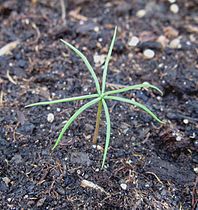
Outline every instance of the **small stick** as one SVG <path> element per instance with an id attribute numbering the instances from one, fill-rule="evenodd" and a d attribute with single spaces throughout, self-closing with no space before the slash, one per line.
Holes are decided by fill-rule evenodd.
<path id="1" fill-rule="evenodd" d="M 113 90 L 115 88 L 116 89 L 128 87 L 129 86 L 124 85 L 120 85 L 112 83 L 110 83 L 106 82 L 106 86 L 109 87 L 111 87 Z"/>
<path id="2" fill-rule="evenodd" d="M 102 107 L 102 101 L 99 101 L 98 104 L 98 109 L 97 113 L 96 122 L 94 134 L 93 139 L 93 144 L 97 144 L 97 140 L 99 131 L 99 126 L 101 117 Z"/>
<path id="3" fill-rule="evenodd" d="M 9 71 L 8 69 L 6 75 L 8 79 L 11 83 L 12 83 L 16 85 L 17 83 L 10 75 Z"/>
<path id="4" fill-rule="evenodd" d="M 3 101 L 4 93 L 1 89 L 0 96 L 0 107 L 3 107 Z"/>
<path id="5" fill-rule="evenodd" d="M 163 183 L 160 179 L 155 173 L 149 171 L 145 172 L 148 174 L 152 174 L 157 180 L 159 183 L 163 185 Z"/>
<path id="6" fill-rule="evenodd" d="M 36 39 L 32 42 L 30 43 L 32 44 L 36 44 L 39 40 L 41 36 L 40 30 L 39 29 L 35 23 L 33 22 L 31 25 L 33 29 L 35 29 L 37 34 Z"/>
<path id="7" fill-rule="evenodd" d="M 66 9 L 65 0 L 60 0 L 61 7 L 62 17 L 61 16 L 63 23 L 63 25 L 66 25 Z"/>

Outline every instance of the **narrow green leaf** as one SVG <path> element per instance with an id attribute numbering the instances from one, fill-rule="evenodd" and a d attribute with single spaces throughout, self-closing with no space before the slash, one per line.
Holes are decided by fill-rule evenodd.
<path id="1" fill-rule="evenodd" d="M 117 29 L 117 27 L 115 27 L 114 33 L 111 43 L 108 53 L 107 57 L 105 61 L 103 73 L 102 84 L 102 93 L 106 92 L 105 91 L 106 81 L 108 66 L 111 56 L 113 48 L 115 41 Z"/>
<path id="2" fill-rule="evenodd" d="M 110 116 L 107 105 L 104 99 L 102 99 L 102 101 L 105 113 L 106 121 L 106 127 L 107 125 L 106 130 L 106 138 L 104 151 L 103 156 L 102 167 L 103 169 L 107 156 L 107 154 L 110 142 L 110 131 L 111 129 Z"/>
<path id="3" fill-rule="evenodd" d="M 43 105 L 47 105 L 59 103 L 68 102 L 79 100 L 88 99 L 96 97 L 98 97 L 98 94 L 89 94 L 91 95 L 86 95 L 73 97 L 69 98 L 62 99 L 50 101 L 39 102 L 27 105 L 26 107 L 25 105 L 25 108 L 30 107 Z"/>
<path id="4" fill-rule="evenodd" d="M 144 83 L 131 86 L 126 87 L 116 90 L 108 91 L 103 94 L 108 95 L 110 95 L 119 93 L 124 92 L 131 90 L 133 90 L 143 88 L 151 88 L 157 90 L 162 96 L 163 94 L 163 93 L 159 88 L 155 86 L 150 84 L 151 83 L 145 82 Z"/>
<path id="5" fill-rule="evenodd" d="M 68 128 L 79 115 L 85 110 L 96 103 L 100 100 L 102 99 L 99 98 L 97 98 L 87 103 L 78 109 L 70 118 L 62 129 L 58 137 L 58 138 L 55 143 L 52 149 L 53 150 L 57 147 L 62 138 L 64 134 Z"/>
<path id="6" fill-rule="evenodd" d="M 100 93 L 100 87 L 99 82 L 95 73 L 91 65 L 83 53 L 79 51 L 79 50 L 69 43 L 61 39 L 60 39 L 64 44 L 75 52 L 83 61 L 90 72 L 95 82 L 96 88 L 99 95 Z"/>
<path id="7" fill-rule="evenodd" d="M 115 100 L 128 103 L 133 105 L 143 110 L 157 121 L 160 123 L 165 123 L 159 119 L 154 113 L 145 106 L 140 103 L 136 102 L 136 101 L 120 97 L 114 96 L 105 96 L 104 99 L 108 99 Z"/>

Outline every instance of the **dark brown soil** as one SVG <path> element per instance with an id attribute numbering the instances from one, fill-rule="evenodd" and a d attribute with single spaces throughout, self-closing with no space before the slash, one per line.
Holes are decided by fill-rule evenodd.
<path id="1" fill-rule="evenodd" d="M 198 200 L 197 190 L 198 180 L 195 175 L 198 171 L 198 63 L 197 57 L 198 51 L 198 1 L 194 0 L 188 1 L 182 0 L 178 1 L 179 12 L 175 14 L 171 12 L 169 8 L 171 4 L 168 0 L 127 0 L 123 1 L 87 0 L 66 1 L 66 17 L 61 12 L 61 1 L 37 0 L 26 1 L 20 0 L 0 1 L 0 48 L 11 42 L 19 40 L 19 44 L 11 50 L 10 54 L 0 56 L 0 158 L 0 209 L 121 209 L 151 210 L 156 209 L 179 210 L 196 209 Z M 58 149 L 52 152 L 51 148 L 64 123 L 84 101 L 25 109 L 24 106 L 33 102 L 51 99 L 56 99 L 96 92 L 88 71 L 78 57 L 59 42 L 60 37 L 75 45 L 85 53 L 94 66 L 93 54 L 106 54 L 115 25 L 118 25 L 118 35 L 110 64 L 108 79 L 108 88 L 112 90 L 113 84 L 130 85 L 147 81 L 161 88 L 164 93 L 163 97 L 145 90 L 126 93 L 126 97 L 130 98 L 134 97 L 149 107 L 162 119 L 166 120 L 166 125 L 161 126 L 144 113 L 125 104 L 113 102 L 108 103 L 111 114 L 112 128 L 111 141 L 106 168 L 100 171 L 102 154 L 105 138 L 105 126 L 104 115 L 101 124 L 98 150 L 92 144 L 97 107 L 90 108 L 76 120 L 65 135 Z M 132 35 L 140 38 L 141 42 L 135 47 L 130 47 L 128 43 Z M 155 52 L 154 58 L 146 60 L 142 52 L 148 48 Z M 104 189 L 87 187 L 82 186 L 82 180 L 87 180 Z M 175 39 L 180 39 L 180 46 L 173 47 L 169 44 Z M 51 123 L 47 121 L 48 113 L 53 113 L 56 119 Z M 146 15 L 140 18 L 135 14 L 142 9 L 146 10 Z M 102 74 L 102 67 L 95 67 L 97 75 L 101 78 Z"/>

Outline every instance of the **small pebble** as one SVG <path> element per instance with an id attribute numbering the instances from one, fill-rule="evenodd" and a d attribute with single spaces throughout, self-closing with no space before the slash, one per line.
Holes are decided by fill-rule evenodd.
<path id="1" fill-rule="evenodd" d="M 189 123 L 188 119 L 185 119 L 183 120 L 184 124 L 188 124 Z"/>
<path id="2" fill-rule="evenodd" d="M 142 51 L 147 50 L 145 49 L 156 50 L 161 51 L 163 49 L 162 45 L 158 42 L 154 41 L 147 41 L 143 42 L 142 41 L 139 45 L 138 43 L 138 48 Z"/>
<path id="3" fill-rule="evenodd" d="M 106 55 L 100 55 L 96 54 L 92 57 L 94 58 L 94 62 L 97 67 L 101 66 L 105 61 Z"/>
<path id="4" fill-rule="evenodd" d="M 170 7 L 170 11 L 175 14 L 177 14 L 179 11 L 179 6 L 176 4 L 172 4 Z"/>
<path id="5" fill-rule="evenodd" d="M 3 177 L 2 179 L 6 185 L 7 187 L 8 185 L 9 184 L 11 180 L 7 177 Z"/>
<path id="6" fill-rule="evenodd" d="M 157 100 L 160 101 L 161 99 L 161 97 L 159 96 L 157 96 Z"/>
<path id="7" fill-rule="evenodd" d="M 177 136 L 176 139 L 176 141 L 181 141 L 182 139 L 182 137 L 181 136 Z"/>
<path id="8" fill-rule="evenodd" d="M 103 151 L 103 147 L 102 147 L 99 145 L 98 144 L 96 148 L 98 149 L 96 150 Z"/>
<path id="9" fill-rule="evenodd" d="M 62 110 L 59 108 L 57 108 L 57 112 L 60 112 Z"/>
<path id="10" fill-rule="evenodd" d="M 123 16 L 128 13 L 129 13 L 132 8 L 132 4 L 130 3 L 128 3 L 125 1 L 122 2 L 122 0 L 117 6 L 115 9 L 115 12 L 118 14 L 116 15 Z"/>
<path id="11" fill-rule="evenodd" d="M 142 10 L 137 11 L 136 16 L 140 18 L 144 17 L 146 14 L 146 10 L 142 9 Z"/>
<path id="12" fill-rule="evenodd" d="M 99 27 L 97 25 L 94 29 L 95 32 L 99 32 Z"/>
<path id="13" fill-rule="evenodd" d="M 121 186 L 120 187 L 124 190 L 128 189 L 127 188 L 127 184 L 123 183 L 119 185 Z"/>
<path id="14" fill-rule="evenodd" d="M 81 173 L 81 171 L 79 170 L 77 170 L 77 174 L 80 175 Z"/>
<path id="15" fill-rule="evenodd" d="M 155 52 L 154 51 L 150 49 L 146 49 L 146 51 L 145 49 L 143 53 L 145 58 L 147 59 L 151 59 L 155 56 Z"/>
<path id="16" fill-rule="evenodd" d="M 134 36 L 129 40 L 128 45 L 132 47 L 138 46 L 137 45 L 139 42 L 139 38 L 135 36 Z"/>
<path id="17" fill-rule="evenodd" d="M 198 140 L 194 141 L 194 145 L 197 149 L 198 147 Z"/>
<path id="18" fill-rule="evenodd" d="M 168 44 L 169 40 L 164 36 L 162 35 L 158 37 L 157 42 L 158 42 L 165 48 Z"/>
<path id="19" fill-rule="evenodd" d="M 47 121 L 51 123 L 54 121 L 54 115 L 51 113 L 49 113 L 47 117 Z"/>
<path id="20" fill-rule="evenodd" d="M 178 49 L 182 47 L 181 46 L 180 39 L 179 38 L 175 38 L 177 39 L 173 39 L 170 43 L 170 45 L 169 43 L 170 48 L 174 49 Z"/>
<path id="21" fill-rule="evenodd" d="M 198 174 L 198 167 L 196 167 L 195 169 L 194 167 L 194 172 Z"/>
<path id="22" fill-rule="evenodd" d="M 28 195 L 26 195 L 25 194 L 24 199 L 27 199 L 28 197 Z"/>
<path id="23" fill-rule="evenodd" d="M 175 0 L 167 0 L 171 3 L 175 3 L 177 1 Z"/>

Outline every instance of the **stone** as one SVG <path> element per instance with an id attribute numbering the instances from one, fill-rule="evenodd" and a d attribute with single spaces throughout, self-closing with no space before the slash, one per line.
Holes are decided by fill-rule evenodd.
<path id="1" fill-rule="evenodd" d="M 146 10 L 142 9 L 142 10 L 137 11 L 136 16 L 140 18 L 144 17 L 146 14 Z"/>
<path id="2" fill-rule="evenodd" d="M 127 188 L 127 184 L 123 183 L 119 185 L 121 186 L 120 187 L 124 190 L 128 189 Z"/>
<path id="3" fill-rule="evenodd" d="M 159 42 L 162 46 L 164 48 L 168 45 L 169 41 L 165 36 L 162 35 L 158 37 L 157 42 Z"/>
<path id="4" fill-rule="evenodd" d="M 130 47 L 134 47 L 138 45 L 137 44 L 139 43 L 139 38 L 135 36 L 134 36 L 129 40 L 128 44 Z"/>
<path id="5" fill-rule="evenodd" d="M 172 4 L 170 7 L 170 11 L 175 14 L 177 14 L 179 11 L 179 6 L 176 4 Z"/>
<path id="6" fill-rule="evenodd" d="M 154 51 L 150 49 L 145 49 L 147 50 L 144 50 L 143 54 L 146 59 L 151 59 L 155 56 L 155 52 Z"/>
<path id="7" fill-rule="evenodd" d="M 17 131 L 18 132 L 24 135 L 31 135 L 33 132 L 35 128 L 34 124 L 27 122 L 25 123 L 18 128 Z"/>
<path id="8" fill-rule="evenodd" d="M 106 55 L 101 54 L 103 55 L 99 55 L 96 53 L 95 55 L 94 53 L 93 60 L 94 58 L 94 62 L 96 66 L 97 67 L 101 66 L 105 61 Z"/>
<path id="9" fill-rule="evenodd" d="M 161 51 L 163 47 L 162 47 L 161 43 L 154 41 L 147 41 L 143 42 L 142 41 L 139 45 L 138 43 L 138 48 L 142 51 L 148 49 Z"/>
<path id="10" fill-rule="evenodd" d="M 47 117 L 47 121 L 51 123 L 54 121 L 54 114 L 53 113 L 49 113 Z"/>
<path id="11" fill-rule="evenodd" d="M 177 39 L 174 39 L 170 42 L 169 47 L 173 49 L 180 49 L 181 47 L 180 39 L 179 38 L 175 38 Z"/>
<path id="12" fill-rule="evenodd" d="M 118 13 L 116 14 L 121 16 L 126 14 L 129 13 L 132 8 L 132 4 L 130 3 L 125 2 L 121 2 L 115 9 L 115 12 Z"/>

